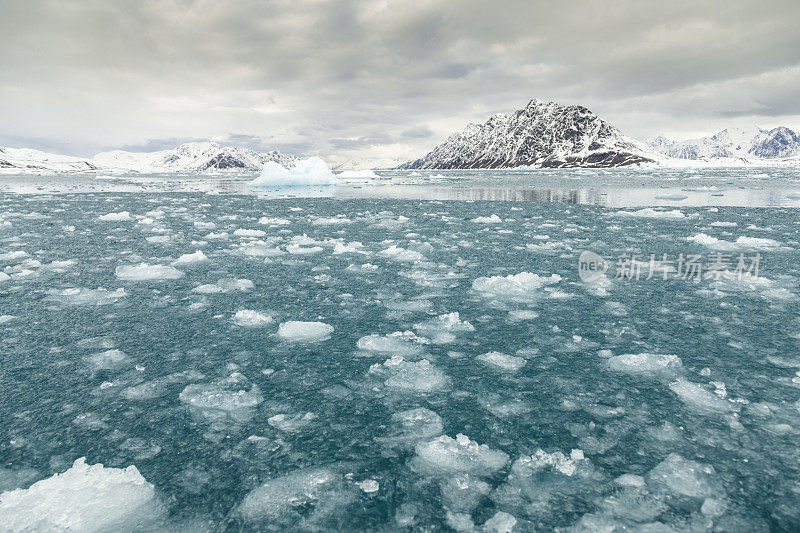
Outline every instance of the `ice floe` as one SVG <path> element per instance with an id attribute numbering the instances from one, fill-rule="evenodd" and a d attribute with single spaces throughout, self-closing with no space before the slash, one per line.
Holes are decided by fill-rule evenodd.
<path id="1" fill-rule="evenodd" d="M 114 212 L 102 215 L 97 220 L 104 221 L 128 221 L 133 219 L 128 211 L 122 211 L 120 212 Z"/>
<path id="2" fill-rule="evenodd" d="M 447 387 L 451 381 L 441 369 L 431 364 L 426 358 L 416 362 L 406 361 L 402 356 L 394 355 L 382 364 L 373 364 L 369 370 L 370 374 L 386 378 L 384 383 L 387 387 L 404 391 L 414 391 L 426 393 L 438 391 Z"/>
<path id="3" fill-rule="evenodd" d="M 475 330 L 474 326 L 469 322 L 461 319 L 458 312 L 451 312 L 453 313 L 444 314 L 425 322 L 414 325 L 414 329 L 420 333 L 429 336 L 434 344 L 445 344 L 454 342 L 458 333 L 467 332 L 471 332 Z"/>
<path id="4" fill-rule="evenodd" d="M 157 496 L 153 485 L 142 476 L 134 465 L 123 469 L 105 467 L 101 464 L 87 465 L 84 457 L 80 458 L 66 471 L 35 483 L 28 488 L 9 491 L 0 494 L 0 530 L 12 532 L 35 531 L 133 531 L 157 529 L 158 522 L 165 516 L 165 509 Z"/>
<path id="5" fill-rule="evenodd" d="M 409 330 L 404 332 L 396 332 L 386 335 L 379 335 L 375 334 L 362 337 L 357 341 L 357 346 L 359 350 L 372 354 L 381 355 L 399 355 L 405 357 L 412 357 L 425 353 L 426 349 L 425 345 L 429 344 L 429 340 L 418 336 Z"/>
<path id="6" fill-rule="evenodd" d="M 128 281 L 153 281 L 172 280 L 180 278 L 185 275 L 183 272 L 170 266 L 158 265 L 152 265 L 145 263 L 141 263 L 137 265 L 128 265 L 118 266 L 115 270 L 115 274 L 117 278 Z"/>
<path id="7" fill-rule="evenodd" d="M 303 321 L 288 321 L 280 324 L 277 334 L 280 338 L 286 341 L 304 343 L 323 341 L 329 339 L 334 330 L 333 326 L 322 322 L 314 321 L 307 322 Z"/>
<path id="8" fill-rule="evenodd" d="M 678 370 L 682 365 L 681 359 L 675 355 L 647 353 L 640 353 L 638 354 L 624 354 L 617 356 L 613 356 L 607 359 L 607 365 L 612 370 L 630 373 L 654 373 Z"/>
<path id="9" fill-rule="evenodd" d="M 526 362 L 524 358 L 509 355 L 494 351 L 479 355 L 475 358 L 480 362 L 489 367 L 498 370 L 509 372 L 516 372 L 525 366 Z"/>
<path id="10" fill-rule="evenodd" d="M 206 261 L 209 259 L 202 250 L 198 250 L 192 253 L 183 254 L 175 260 L 172 264 L 177 266 L 178 265 L 188 265 Z"/>
<path id="11" fill-rule="evenodd" d="M 236 312 L 232 318 L 232 321 L 237 325 L 241 327 L 250 328 L 259 327 L 270 323 L 273 321 L 273 317 L 269 315 L 266 315 L 254 310 L 243 309 Z"/>
<path id="12" fill-rule="evenodd" d="M 509 456 L 502 451 L 493 449 L 484 444 L 480 444 L 459 433 L 455 439 L 444 435 L 427 442 L 417 444 L 415 448 L 416 455 L 411 461 L 411 465 L 414 470 L 425 475 L 449 475 L 464 473 L 482 476 L 488 476 L 503 468 L 509 462 Z"/>
<path id="13" fill-rule="evenodd" d="M 636 211 L 617 211 L 614 215 L 619 216 L 638 218 L 674 219 L 685 219 L 686 215 L 679 210 L 658 210 L 651 208 L 644 208 Z"/>
<path id="14" fill-rule="evenodd" d="M 562 278 L 557 273 L 549 276 L 542 276 L 528 272 L 523 272 L 515 275 L 484 277 L 479 277 L 473 281 L 472 288 L 482 296 L 486 298 L 524 303 L 542 296 L 542 289 L 547 286 L 557 284 Z"/>

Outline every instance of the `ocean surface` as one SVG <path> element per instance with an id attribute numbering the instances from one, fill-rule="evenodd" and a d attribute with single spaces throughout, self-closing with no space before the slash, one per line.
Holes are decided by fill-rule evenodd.
<path id="1" fill-rule="evenodd" d="M 798 531 L 800 519 L 800 173 L 794 169 L 762 169 L 379 172 L 379 179 L 351 179 L 340 186 L 303 189 L 251 189 L 252 174 L 191 176 L 93 175 L 0 175 L 0 530 L 199 531 L 419 530 L 504 531 Z"/>

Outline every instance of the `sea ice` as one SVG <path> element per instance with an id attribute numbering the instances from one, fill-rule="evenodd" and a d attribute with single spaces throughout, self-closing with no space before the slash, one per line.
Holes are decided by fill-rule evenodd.
<path id="1" fill-rule="evenodd" d="M 285 225 L 290 225 L 291 221 L 287 219 L 283 218 L 271 217 L 261 217 L 258 221 L 259 224 L 268 225 L 280 226 Z"/>
<path id="2" fill-rule="evenodd" d="M 623 216 L 639 218 L 649 218 L 672 219 L 685 219 L 686 215 L 679 210 L 671 210 L 667 211 L 663 210 L 656 210 L 652 208 L 646 208 L 635 211 L 618 211 L 614 214 L 618 216 Z"/>
<path id="3" fill-rule="evenodd" d="M 472 222 L 477 223 L 489 224 L 502 223 L 502 219 L 496 214 L 492 214 L 491 216 L 480 216 L 473 219 L 472 218 Z"/>
<path id="4" fill-rule="evenodd" d="M 235 514 L 249 522 L 264 522 L 274 529 L 308 530 L 339 529 L 326 523 L 336 516 L 347 516 L 346 507 L 355 500 L 355 495 L 344 483 L 343 475 L 330 468 L 310 468 L 293 471 L 284 476 L 271 479 L 249 492 L 236 509 Z"/>
<path id="5" fill-rule="evenodd" d="M 519 302 L 527 302 L 541 296 L 541 289 L 546 286 L 555 284 L 561 281 L 561 276 L 554 274 L 547 277 L 528 272 L 523 272 L 515 275 L 484 277 L 479 277 L 473 281 L 472 288 L 482 296 L 486 298 Z"/>
<path id="6" fill-rule="evenodd" d="M 260 176 L 248 184 L 253 187 L 272 187 L 295 186 L 324 185 L 332 185 L 339 182 L 322 159 L 315 157 L 298 161 L 291 170 L 271 161 L 264 165 Z"/>
<path id="7" fill-rule="evenodd" d="M 157 522 L 165 515 L 165 509 L 156 496 L 154 486 L 145 480 L 134 465 L 123 469 L 105 467 L 101 464 L 87 465 L 84 458 L 80 458 L 66 471 L 35 483 L 28 488 L 9 491 L 0 494 L 0 530 L 11 532 L 36 531 L 83 531 L 90 532 L 113 531 L 133 531 L 154 529 Z"/>
<path id="8" fill-rule="evenodd" d="M 425 256 L 418 251 L 402 248 L 392 244 L 390 247 L 378 253 L 380 256 L 400 262 L 420 262 L 425 260 Z"/>
<path id="9" fill-rule="evenodd" d="M 431 337 L 434 344 L 445 344 L 454 342 L 456 339 L 456 334 L 462 332 L 472 332 L 475 328 L 470 322 L 461 320 L 458 312 L 453 312 L 448 314 L 444 314 L 425 322 L 414 325 L 414 329 L 423 334 Z"/>
<path id="10" fill-rule="evenodd" d="M 712 393 L 699 384 L 688 381 L 682 380 L 670 384 L 669 388 L 685 403 L 687 407 L 702 414 L 728 413 L 733 411 L 733 405 L 729 402 Z"/>
<path id="11" fill-rule="evenodd" d="M 509 462 L 509 455 L 499 450 L 495 450 L 484 444 L 480 445 L 459 432 L 454 439 L 444 435 L 430 441 L 417 444 L 415 448 L 416 455 L 411 461 L 411 465 L 414 470 L 425 475 L 449 475 L 464 473 L 482 476 L 488 476 L 503 468 Z"/>
<path id="12" fill-rule="evenodd" d="M 516 372 L 525 366 L 526 362 L 524 358 L 509 355 L 498 352 L 489 352 L 489 353 L 478 355 L 475 359 L 488 366 L 500 370 L 510 372 Z"/>
<path id="13" fill-rule="evenodd" d="M 112 304 L 123 298 L 129 295 L 122 287 L 112 292 L 102 288 L 95 289 L 70 288 L 59 290 L 54 289 L 47 291 L 47 299 L 66 305 L 81 306 L 95 306 Z"/>
<path id="14" fill-rule="evenodd" d="M 653 373 L 676 370 L 682 366 L 682 362 L 680 358 L 674 355 L 646 353 L 641 353 L 637 354 L 624 354 L 617 356 L 613 356 L 607 359 L 607 364 L 610 369 L 617 371 L 632 373 Z"/>
<path id="15" fill-rule="evenodd" d="M 409 448 L 421 441 L 429 440 L 442 434 L 443 430 L 442 419 L 438 414 L 428 409 L 422 407 L 395 413 L 391 416 L 391 430 L 386 437 L 380 437 L 375 440 L 391 447 L 402 448 Z"/>
<path id="16" fill-rule="evenodd" d="M 396 332 L 386 335 L 379 335 L 375 334 L 362 337 L 357 342 L 358 349 L 367 352 L 384 355 L 389 354 L 399 355 L 405 357 L 411 357 L 419 355 L 425 352 L 425 345 L 429 343 L 427 339 L 420 337 L 409 331 L 403 332 Z"/>
<path id="17" fill-rule="evenodd" d="M 131 214 L 127 211 L 123 211 L 119 212 L 114 212 L 103 215 L 97 218 L 98 220 L 105 221 L 125 221 L 132 220 Z"/>
<path id="18" fill-rule="evenodd" d="M 201 262 L 207 261 L 208 257 L 204 254 L 202 250 L 198 250 L 192 253 L 183 254 L 175 260 L 172 264 L 175 265 L 186 265 Z"/>
<path id="19" fill-rule="evenodd" d="M 282 431 L 294 433 L 300 431 L 318 417 L 313 412 L 308 412 L 306 413 L 300 413 L 293 416 L 284 413 L 278 414 L 268 418 L 267 422 L 271 426 Z"/>
<path id="20" fill-rule="evenodd" d="M 137 265 L 128 265 L 118 266 L 115 271 L 117 278 L 128 281 L 154 281 L 178 279 L 184 275 L 183 272 L 172 267 L 160 265 L 150 265 L 146 263 L 141 263 Z"/>
<path id="21" fill-rule="evenodd" d="M 647 480 L 654 488 L 665 488 L 670 492 L 696 498 L 706 498 L 714 495 L 714 478 L 715 472 L 713 467 L 689 460 L 676 453 L 672 453 L 648 473 Z"/>
<path id="22" fill-rule="evenodd" d="M 426 359 L 415 362 L 405 361 L 403 357 L 398 355 L 394 355 L 382 364 L 372 364 L 368 373 L 388 378 L 383 383 L 388 387 L 402 390 L 422 392 L 424 393 L 438 391 L 449 385 L 449 379 L 443 371 L 433 365 Z"/>
<path id="23" fill-rule="evenodd" d="M 252 229 L 247 229 L 239 228 L 234 231 L 233 234 L 240 237 L 266 237 L 266 232 L 262 230 Z"/>
<path id="24" fill-rule="evenodd" d="M 232 319 L 235 324 L 239 326 L 248 328 L 259 327 L 272 322 L 274 317 L 266 315 L 254 310 L 243 309 L 236 312 Z"/>
<path id="25" fill-rule="evenodd" d="M 257 385 L 253 384 L 248 388 L 249 382 L 242 374 L 235 372 L 229 376 L 211 383 L 190 384 L 179 394 L 179 399 L 191 409 L 211 421 L 232 420 L 236 422 L 243 422 L 249 420 L 253 414 L 253 409 L 263 401 L 263 397 Z"/>
<path id="26" fill-rule="evenodd" d="M 298 342 L 302 343 L 323 341 L 329 339 L 335 328 L 322 322 L 288 321 L 279 325 L 277 335 L 284 340 L 291 342 Z"/>
<path id="27" fill-rule="evenodd" d="M 93 369 L 97 371 L 102 370 L 114 370 L 124 366 L 129 363 L 129 359 L 125 353 L 117 349 L 113 349 L 87 356 L 82 358 L 91 365 Z"/>

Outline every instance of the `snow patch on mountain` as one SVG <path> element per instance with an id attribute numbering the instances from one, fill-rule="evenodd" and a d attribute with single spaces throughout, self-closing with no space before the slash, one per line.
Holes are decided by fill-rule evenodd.
<path id="1" fill-rule="evenodd" d="M 738 159 L 744 162 L 767 159 L 772 160 L 789 159 L 800 157 L 800 134 L 786 127 L 777 127 L 770 130 L 759 128 L 731 128 L 725 129 L 711 136 L 679 141 L 659 136 L 650 141 L 650 145 L 658 152 L 671 158 L 693 160 Z"/>

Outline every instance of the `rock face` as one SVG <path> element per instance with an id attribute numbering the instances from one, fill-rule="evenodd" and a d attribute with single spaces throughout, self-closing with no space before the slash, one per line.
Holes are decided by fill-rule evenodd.
<path id="1" fill-rule="evenodd" d="M 650 144 L 656 151 L 666 156 L 681 159 L 741 158 L 746 159 L 780 159 L 800 156 L 800 134 L 785 127 L 777 127 L 771 130 L 756 128 L 749 129 L 731 128 L 723 130 L 710 137 L 678 141 L 659 136 L 652 140 Z"/>
<path id="2" fill-rule="evenodd" d="M 297 163 L 297 158 L 277 151 L 258 152 L 245 148 L 222 146 L 214 142 L 193 142 L 183 144 L 174 149 L 147 153 L 119 151 L 104 152 L 95 156 L 93 160 L 100 167 L 145 172 L 172 172 L 176 171 L 197 172 L 226 170 L 260 171 L 265 163 L 272 161 L 290 169 Z"/>
<path id="3" fill-rule="evenodd" d="M 526 107 L 510 115 L 497 114 L 483 124 L 470 124 L 462 131 L 454 134 L 424 157 L 400 166 L 401 169 L 460 169 L 511 168 L 525 165 L 546 168 L 575 167 L 611 167 L 656 162 L 660 156 L 650 147 L 629 137 L 582 106 L 562 106 L 556 103 L 532 100 Z"/>

